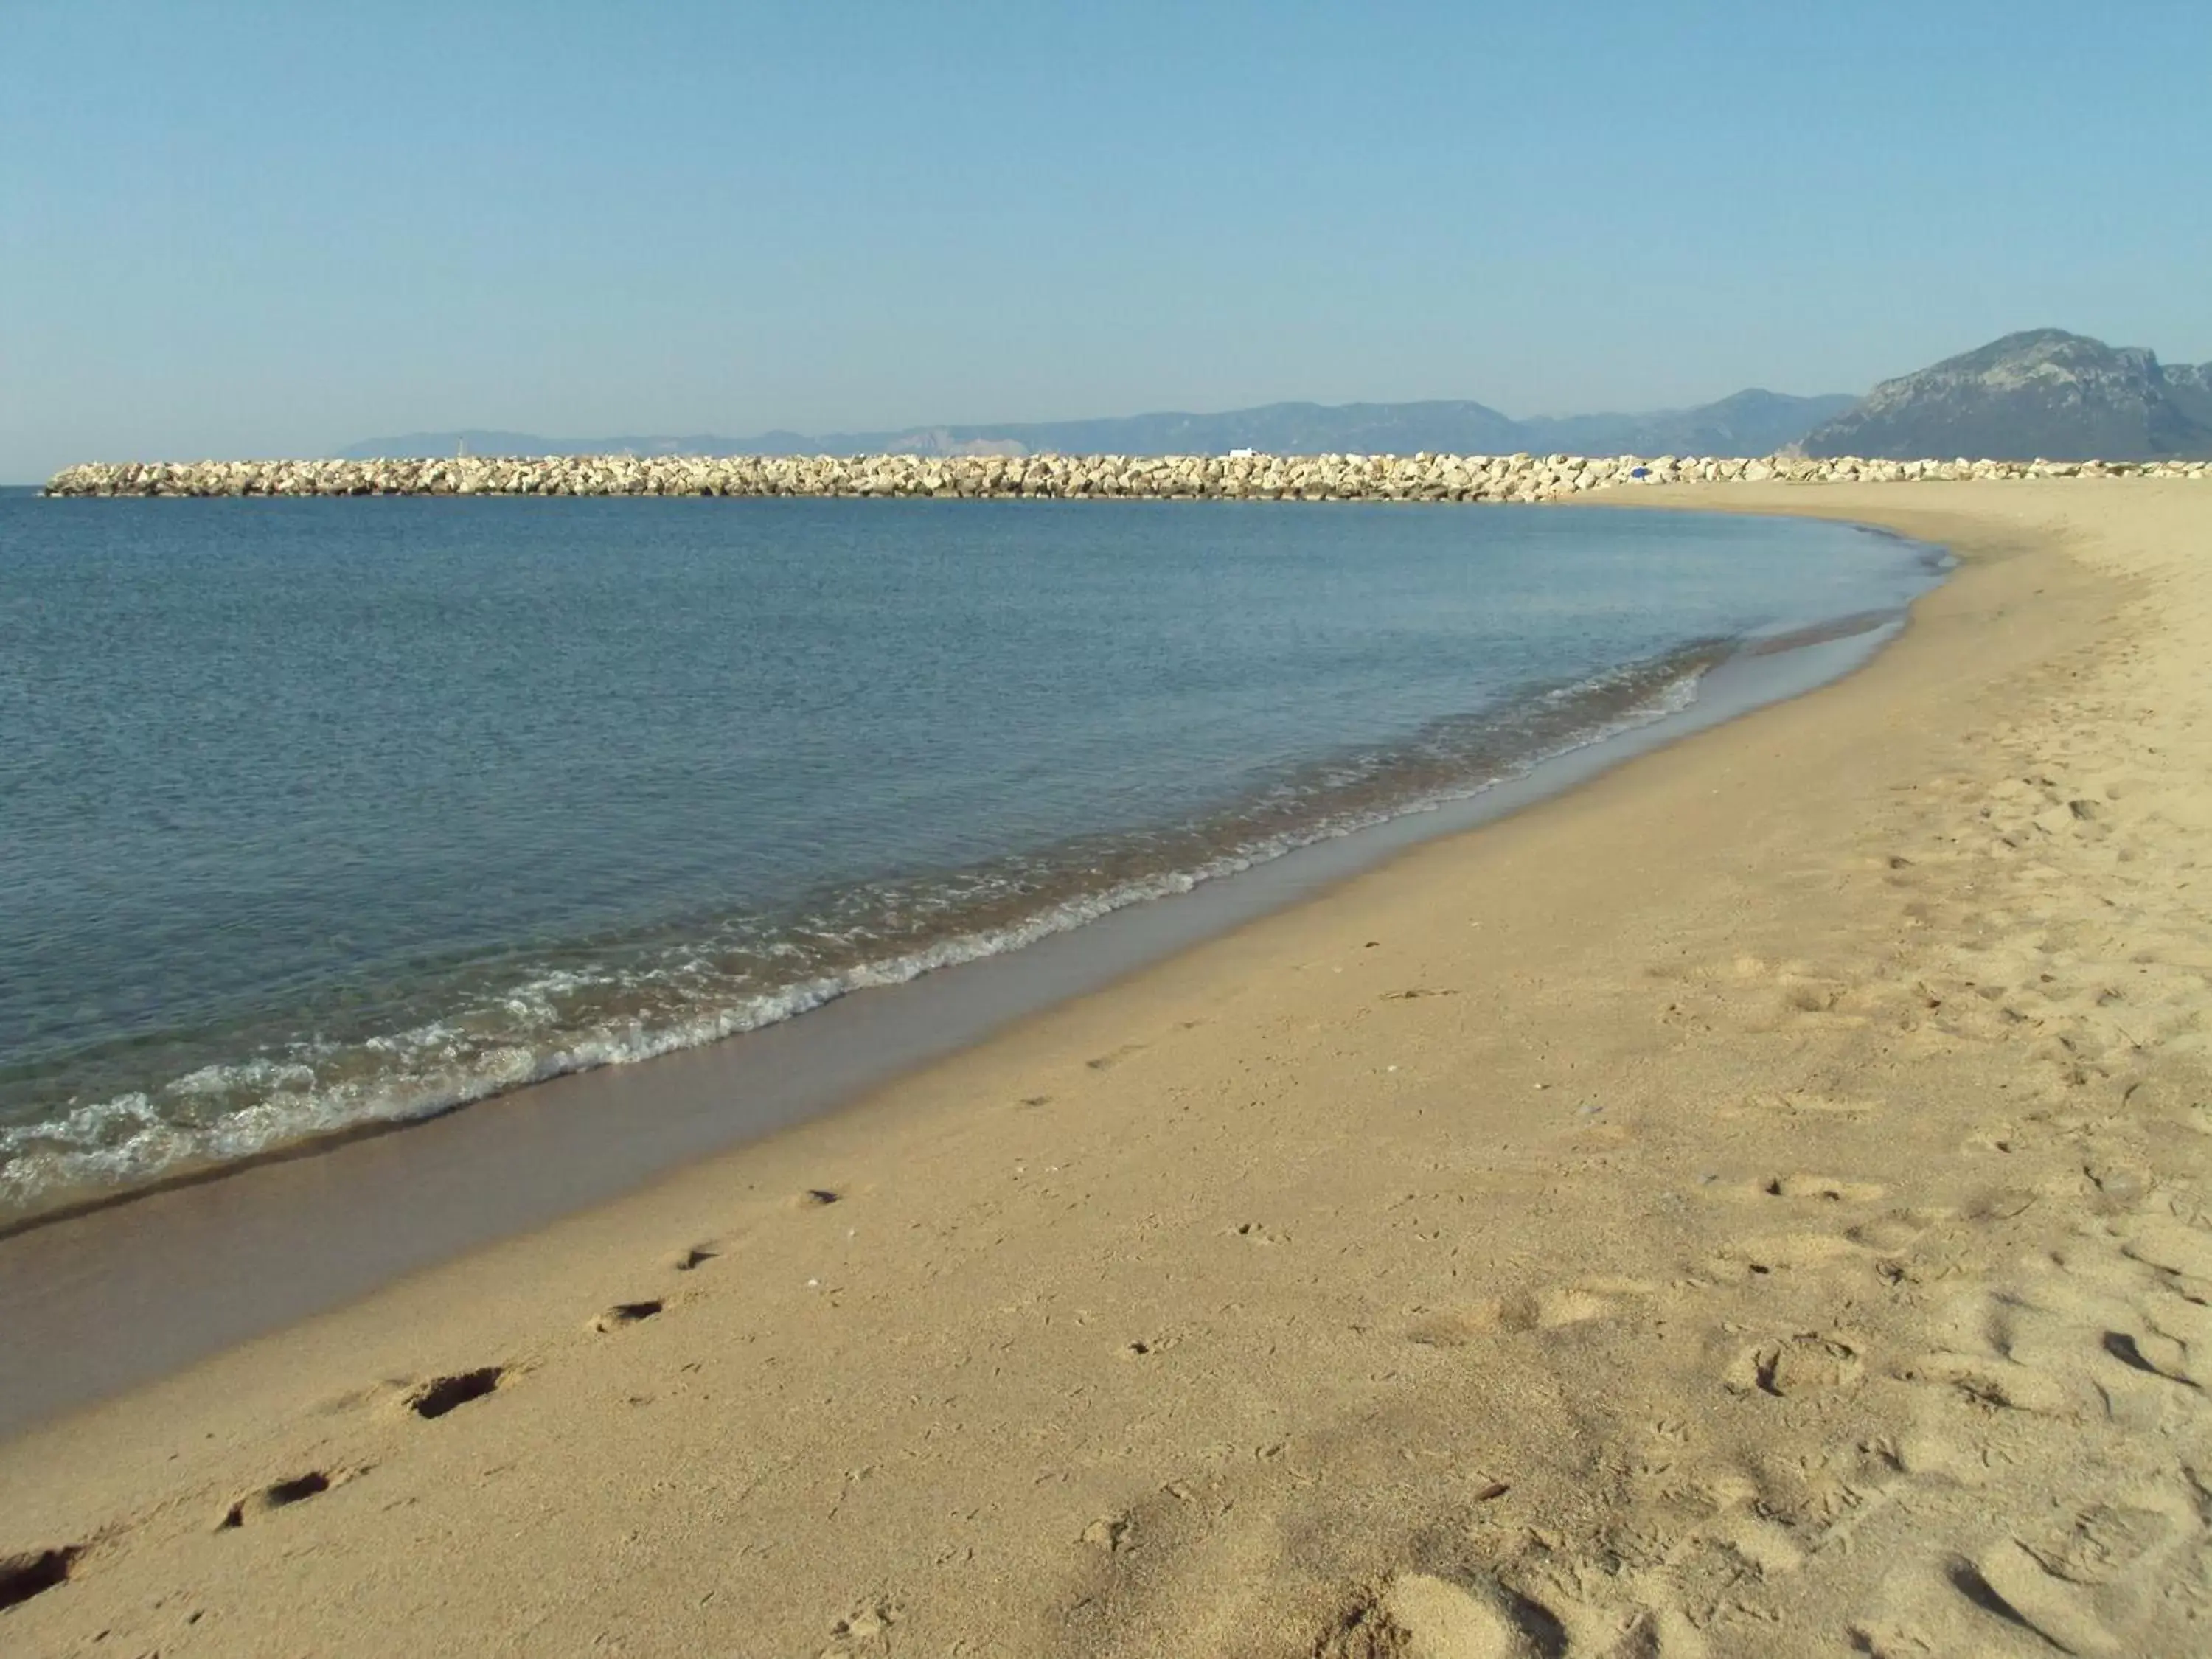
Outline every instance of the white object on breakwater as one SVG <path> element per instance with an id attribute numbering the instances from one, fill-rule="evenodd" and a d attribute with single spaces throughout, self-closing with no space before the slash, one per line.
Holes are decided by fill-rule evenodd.
<path id="1" fill-rule="evenodd" d="M 1592 489 L 1702 482 L 1826 483 L 2130 476 L 2212 477 L 2212 461 L 2088 462 L 1694 458 L 1458 456 L 1424 453 L 1410 456 L 1327 455 L 928 457 L 580 457 L 96 463 L 64 468 L 45 486 L 50 496 L 312 496 L 495 495 L 567 496 L 795 496 L 1097 499 L 1224 499 L 1527 502 L 1562 500 Z"/>

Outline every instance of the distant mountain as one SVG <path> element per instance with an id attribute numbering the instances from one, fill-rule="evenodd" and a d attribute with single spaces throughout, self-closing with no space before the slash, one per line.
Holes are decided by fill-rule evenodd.
<path id="1" fill-rule="evenodd" d="M 2200 365 L 2162 365 L 2162 374 L 2166 396 L 2186 417 L 2201 425 L 2212 428 L 2212 362 Z"/>
<path id="2" fill-rule="evenodd" d="M 813 435 L 779 431 L 740 439 L 714 435 L 615 437 L 570 441 L 493 429 L 417 433 L 356 444 L 337 452 L 343 459 L 442 456 L 457 453 L 555 455 L 599 453 L 739 455 L 904 453 L 927 455 L 1060 453 L 1143 455 L 1223 453 L 1239 447 L 1279 454 L 1538 453 L 1764 455 L 1787 447 L 1855 401 L 1850 396 L 1793 397 L 1753 389 L 1699 408 L 1635 415 L 1606 414 L 1516 421 L 1477 402 L 1450 401 L 1332 405 L 1287 402 L 1216 414 L 1164 413 L 1057 422 L 944 427 Z"/>
<path id="3" fill-rule="evenodd" d="M 815 453 L 806 447 L 817 441 L 797 434 L 775 432 L 753 439 L 736 440 L 713 434 L 683 436 L 621 436 L 580 441 L 556 440 L 537 434 L 495 429 L 467 428 L 445 431 L 419 432 L 368 441 L 337 450 L 337 459 L 442 458 L 462 453 L 482 456 L 540 456 L 634 453 L 639 455 L 718 455 Z M 780 447 L 787 443 L 793 447 L 788 453 Z"/>
<path id="4" fill-rule="evenodd" d="M 2046 329 L 2016 333 L 1906 376 L 1882 382 L 1858 406 L 1826 422 L 1804 438 L 1803 449 L 1811 456 L 1860 455 L 1883 459 L 2111 459 L 2212 457 L 2212 365 L 2165 367 L 2147 349 L 2111 347 L 2086 337 Z"/>
<path id="5" fill-rule="evenodd" d="M 1800 398 L 1753 388 L 1701 407 L 1641 415 L 1593 415 L 1520 421 L 1524 440 L 1520 447 L 1533 453 L 1762 457 L 1802 441 L 1811 428 L 1852 407 L 1859 400 L 1846 393 Z"/>
<path id="6" fill-rule="evenodd" d="M 1518 426 L 1497 410 L 1468 400 L 1400 404 L 1361 404 L 1327 406 L 1309 403 L 1285 403 L 1210 415 L 1170 413 L 1066 422 L 941 429 L 955 443 L 1019 446 L 1018 453 L 1128 454 L 1217 453 L 1243 447 L 1271 453 L 1460 452 L 1478 453 L 1517 448 Z"/>

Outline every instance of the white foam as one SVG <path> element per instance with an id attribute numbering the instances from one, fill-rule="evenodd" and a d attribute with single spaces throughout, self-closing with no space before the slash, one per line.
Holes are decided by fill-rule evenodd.
<path id="1" fill-rule="evenodd" d="M 665 1018 L 649 1026 L 631 1019 L 578 1032 L 557 1030 L 562 999 L 646 985 L 674 986 L 713 978 L 712 965 L 697 957 L 614 974 L 550 969 L 488 1000 L 525 1030 L 501 1040 L 480 1042 L 452 1018 L 363 1040 L 352 1049 L 381 1060 L 365 1075 L 324 1082 L 310 1060 L 342 1060 L 349 1051 L 310 1040 L 283 1058 L 264 1056 L 198 1068 L 158 1090 L 76 1106 L 55 1121 L 0 1128 L 0 1209 L 29 1213 L 93 1193 L 142 1185 L 183 1170 L 246 1159 L 349 1129 L 418 1120 L 549 1078 L 653 1058 L 780 1023 L 863 988 L 897 985 L 942 968 L 1011 951 L 1143 902 L 1182 893 L 1314 843 L 1474 796 L 1547 758 L 1588 746 L 1680 712 L 1694 702 L 1702 670 L 1674 677 L 1632 708 L 1562 739 L 1510 769 L 1413 798 L 1343 812 L 1254 839 L 1191 867 L 1145 875 L 1053 903 L 1006 925 L 969 932 Z M 1623 669 L 1547 695 L 1554 703 L 1593 693 L 1634 672 Z M 804 957 L 796 940 L 780 939 L 755 947 L 759 957 Z M 943 909 L 974 895 L 950 890 L 907 908 Z M 252 1098 L 198 1121 L 208 1104 L 242 1092 Z"/>

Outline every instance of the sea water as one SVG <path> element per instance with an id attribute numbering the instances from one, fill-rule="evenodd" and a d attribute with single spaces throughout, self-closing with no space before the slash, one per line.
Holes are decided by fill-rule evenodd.
<path id="1" fill-rule="evenodd" d="M 428 1115 L 539 1079 L 736 1036 L 841 995 L 1024 944 L 1326 837 L 1481 791 L 1536 762 L 1681 708 L 1714 664 L 1789 631 L 1898 609 L 1937 579 L 1930 550 L 1848 526 L 1591 508 L 1269 503 L 427 500 L 62 501 L 0 494 L 0 1221 L 355 1127 Z"/>

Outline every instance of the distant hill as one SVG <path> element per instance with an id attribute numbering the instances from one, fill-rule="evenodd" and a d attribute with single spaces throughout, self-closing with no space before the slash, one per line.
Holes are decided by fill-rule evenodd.
<path id="1" fill-rule="evenodd" d="M 2200 365 L 2162 365 L 2162 374 L 2166 397 L 2187 418 L 2203 427 L 2212 428 L 2212 362 Z"/>
<path id="2" fill-rule="evenodd" d="M 2165 367 L 2147 349 L 2111 347 L 2087 337 L 2046 328 L 2017 333 L 1904 377 L 1882 382 L 1857 406 L 1825 422 L 1803 440 L 1804 452 L 1814 457 L 2127 459 L 2212 457 L 2212 365 Z"/>
<path id="3" fill-rule="evenodd" d="M 1285 403 L 1214 414 L 1164 413 L 1056 422 L 945 427 L 811 435 L 781 430 L 738 439 L 711 434 L 630 436 L 565 441 L 514 432 L 476 429 L 410 434 L 352 445 L 337 453 L 343 459 L 453 455 L 464 445 L 470 453 L 551 455 L 602 453 L 738 455 L 903 453 L 929 455 L 1054 453 L 1087 454 L 1218 454 L 1242 447 L 1272 453 L 1599 453 L 1764 455 L 1788 447 L 1856 400 L 1844 395 L 1800 398 L 1753 389 L 1698 408 L 1638 414 L 1605 414 L 1516 420 L 1477 402 L 1449 401 L 1331 405 Z"/>
<path id="4" fill-rule="evenodd" d="M 1521 421 L 1524 450 L 1549 453 L 1763 457 L 1799 443 L 1813 428 L 1852 407 L 1859 400 L 1847 393 L 1800 398 L 1752 388 L 1700 408 L 1642 415 L 1595 415 Z"/>

